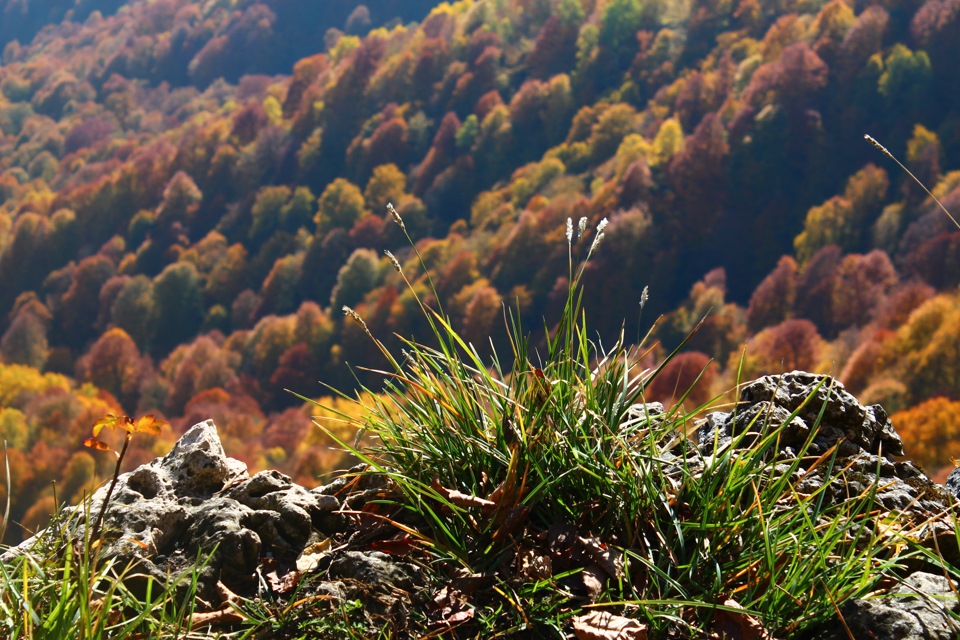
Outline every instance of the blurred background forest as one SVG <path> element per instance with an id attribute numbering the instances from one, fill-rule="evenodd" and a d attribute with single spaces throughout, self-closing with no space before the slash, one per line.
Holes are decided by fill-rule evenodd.
<path id="1" fill-rule="evenodd" d="M 710 313 L 688 347 L 650 388 L 651 398 L 668 402 L 707 369 L 687 404 L 694 406 L 746 379 L 797 368 L 834 374 L 866 403 L 882 402 L 906 441 L 908 455 L 932 473 L 950 467 L 960 423 L 960 234 L 922 190 L 862 138 L 870 132 L 901 158 L 955 214 L 960 206 L 960 0 L 463 0 L 459 2 L 300 0 L 0 0 L 0 436 L 8 442 L 11 473 L 11 542 L 44 523 L 56 500 L 77 501 L 112 463 L 80 446 L 94 421 L 108 411 L 163 416 L 173 427 L 157 441 L 135 440 L 127 468 L 163 454 L 186 427 L 207 417 L 217 421 L 227 452 L 257 469 L 278 468 L 308 486 L 346 462 L 312 423 L 315 412 L 283 389 L 315 397 L 357 385 L 349 365 L 381 366 L 375 347 L 339 310 L 354 306 L 376 336 L 426 337 L 419 308 L 382 251 L 396 252 L 419 295 L 431 301 L 431 290 L 385 205 L 394 202 L 432 273 L 445 310 L 466 337 L 480 345 L 503 339 L 504 304 L 535 328 L 562 307 L 567 285 L 566 218 L 609 219 L 605 242 L 588 268 L 585 296 L 591 324 L 603 337 L 642 335 L 661 313 L 651 364 Z M 640 294 L 649 284 L 650 298 L 640 319 Z"/>

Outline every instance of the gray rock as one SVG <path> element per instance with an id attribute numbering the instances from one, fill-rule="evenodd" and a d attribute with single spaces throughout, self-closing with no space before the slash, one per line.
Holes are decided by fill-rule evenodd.
<path id="1" fill-rule="evenodd" d="M 213 421 L 205 421 L 190 428 L 167 455 L 120 476 L 106 511 L 103 527 L 105 537 L 104 554 L 125 563 L 135 562 L 139 572 L 165 583 L 202 564 L 197 590 L 202 598 L 213 598 L 218 580 L 237 593 L 253 593 L 259 584 L 255 575 L 264 555 L 292 564 L 307 543 L 316 525 L 341 505 L 336 497 L 308 490 L 293 483 L 290 478 L 275 471 L 265 471 L 250 477 L 244 464 L 225 455 Z M 83 535 L 82 510 L 67 510 L 75 538 Z M 95 493 L 87 510 L 95 518 L 108 491 L 106 485 Z M 4 556 L 32 547 L 46 535 L 43 531 Z"/>
<path id="2" fill-rule="evenodd" d="M 354 580 L 363 584 L 385 586 L 407 590 L 422 581 L 420 571 L 415 565 L 407 563 L 397 562 L 390 556 L 384 553 L 376 551 L 363 552 L 357 551 L 345 551 L 332 561 L 329 568 L 329 577 Z"/>
<path id="3" fill-rule="evenodd" d="M 836 447 L 834 464 L 819 464 L 795 486 L 801 493 L 815 493 L 825 482 L 830 483 L 824 495 L 832 505 L 860 496 L 874 484 L 878 485 L 877 502 L 886 509 L 916 516 L 917 523 L 931 517 L 931 534 L 947 536 L 952 526 L 943 516 L 953 501 L 951 496 L 939 485 L 929 480 L 917 466 L 909 462 L 896 462 L 892 456 L 903 454 L 902 442 L 883 408 L 878 405 L 865 407 L 838 382 L 827 376 L 795 371 L 783 375 L 763 377 L 745 385 L 741 392 L 737 410 L 731 413 L 721 412 L 709 414 L 697 431 L 697 445 L 703 456 L 714 456 L 728 448 L 743 449 L 755 447 L 763 436 L 781 427 L 776 441 L 768 441 L 768 455 L 780 461 L 796 460 L 802 454 L 801 469 L 806 469 L 820 456 Z"/>
<path id="4" fill-rule="evenodd" d="M 960 498 L 960 467 L 956 467 L 950 472 L 945 485 L 948 491 L 957 498 Z"/>
<path id="5" fill-rule="evenodd" d="M 840 609 L 845 623 L 855 638 L 873 638 L 877 640 L 950 640 L 958 637 L 960 626 L 955 617 L 960 615 L 960 601 L 945 576 L 921 572 L 915 572 L 889 594 L 869 599 L 857 599 L 846 602 Z M 832 637 L 847 638 L 847 633 L 839 631 Z"/>
<path id="6" fill-rule="evenodd" d="M 813 429 L 813 437 L 807 448 L 807 455 L 820 455 L 835 445 L 839 447 L 838 455 L 844 457 L 864 451 L 889 457 L 903 455 L 903 444 L 883 408 L 878 405 L 865 407 L 837 381 L 827 376 L 798 371 L 784 374 L 762 377 L 744 386 L 741 392 L 738 409 L 732 414 L 721 413 L 708 418 L 698 431 L 697 439 L 702 451 L 716 441 L 724 443 L 748 430 L 761 435 L 784 424 L 790 424 L 781 434 L 780 447 L 786 452 L 802 450 Z M 745 444 L 750 445 L 756 438 L 750 438 Z"/>
<path id="7" fill-rule="evenodd" d="M 765 376 L 743 386 L 736 411 L 708 414 L 697 431 L 696 444 L 705 459 L 756 447 L 764 436 L 779 429 L 778 438 L 764 440 L 766 460 L 774 462 L 774 473 L 795 473 L 794 487 L 800 494 L 821 495 L 828 506 L 859 499 L 875 491 L 875 509 L 899 514 L 901 524 L 912 529 L 916 540 L 955 565 L 960 559 L 960 555 L 951 515 L 960 489 L 960 470 L 954 470 L 946 488 L 931 481 L 915 463 L 895 460 L 894 456 L 903 456 L 903 443 L 881 405 L 864 406 L 838 382 L 826 376 L 797 371 L 781 375 Z M 842 608 L 843 618 L 855 638 L 892 640 L 960 637 L 960 628 L 949 612 L 960 613 L 956 594 L 943 577 L 924 572 L 934 568 L 918 559 L 901 585 L 884 597 L 848 601 Z M 832 625 L 821 638 L 848 638 L 841 625 Z"/>

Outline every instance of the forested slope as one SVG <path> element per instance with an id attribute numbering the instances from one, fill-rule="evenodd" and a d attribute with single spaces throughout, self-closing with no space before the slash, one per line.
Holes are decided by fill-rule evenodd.
<path id="1" fill-rule="evenodd" d="M 466 0 L 453 4 L 370 2 L 367 13 L 335 3 L 162 1 L 76 4 L 72 17 L 16 44 L 10 35 L 64 17 L 57 4 L 7 2 L 0 84 L 0 376 L 4 381 L 0 430 L 12 445 L 14 518 L 35 526 L 53 502 L 50 479 L 60 480 L 59 498 L 76 498 L 94 475 L 95 460 L 77 445 L 104 410 L 162 414 L 178 432 L 199 419 L 215 418 L 231 455 L 308 480 L 338 462 L 288 388 L 312 397 L 355 382 L 347 363 L 378 366 L 377 351 L 355 324 L 342 322 L 341 306 L 355 307 L 376 336 L 423 336 L 421 310 L 382 252 L 393 250 L 425 300 L 433 295 L 384 206 L 394 202 L 431 270 L 445 312 L 478 345 L 502 336 L 503 304 L 517 310 L 531 328 L 556 311 L 566 290 L 566 218 L 610 219 L 607 236 L 587 275 L 586 303 L 601 336 L 644 331 L 660 312 L 667 314 L 655 335 L 671 348 L 709 311 L 707 322 L 650 391 L 666 401 L 714 359 L 692 399 L 702 400 L 756 374 L 799 368 L 835 373 L 864 400 L 884 402 L 907 441 L 908 454 L 926 464 L 949 464 L 944 446 L 957 431 L 960 233 L 923 192 L 862 138 L 870 132 L 901 158 L 954 211 L 960 211 L 958 103 L 960 0 L 846 2 L 699 2 L 620 0 Z M 135 458 L 161 453 L 174 434 Z M 641 292 L 648 285 L 651 297 L 639 322 Z"/>

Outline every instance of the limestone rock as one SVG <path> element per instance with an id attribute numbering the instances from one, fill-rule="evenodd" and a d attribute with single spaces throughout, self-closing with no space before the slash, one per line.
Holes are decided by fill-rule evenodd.
<path id="1" fill-rule="evenodd" d="M 289 477 L 271 470 L 250 477 L 244 464 L 225 455 L 214 422 L 207 420 L 191 427 L 165 456 L 120 476 L 106 511 L 103 528 L 106 537 L 105 556 L 119 559 L 121 566 L 134 561 L 140 572 L 164 583 L 201 563 L 198 592 L 202 598 L 212 598 L 218 581 L 237 593 L 250 593 L 257 588 L 256 572 L 265 556 L 293 564 L 324 516 L 340 507 L 337 497 L 310 491 L 293 483 Z M 98 513 L 107 491 L 106 485 L 95 493 L 88 508 L 92 518 Z M 75 537 L 84 534 L 80 516 L 71 520 Z M 43 532 L 8 553 L 32 547 Z M 72 515 L 83 516 L 75 508 Z"/>
<path id="2" fill-rule="evenodd" d="M 728 444 L 732 438 L 746 431 L 758 433 L 788 423 L 781 436 L 781 450 L 787 453 L 799 451 L 815 428 L 807 454 L 820 455 L 837 444 L 839 456 L 844 457 L 862 452 L 888 457 L 903 455 L 903 443 L 881 405 L 864 406 L 837 381 L 825 376 L 799 371 L 779 375 L 765 376 L 742 387 L 737 412 L 712 414 L 698 432 L 697 439 L 702 451 L 717 442 L 721 445 Z"/>
<path id="3" fill-rule="evenodd" d="M 864 406 L 838 382 L 827 376 L 798 371 L 781 375 L 765 376 L 743 386 L 735 413 L 715 412 L 705 417 L 696 435 L 697 448 L 705 459 L 733 450 L 732 454 L 756 446 L 766 434 L 783 427 L 768 452 L 782 474 L 794 469 L 794 487 L 799 494 L 822 495 L 828 505 L 860 498 L 875 489 L 875 507 L 900 515 L 900 523 L 915 526 L 917 540 L 944 556 L 946 561 L 956 565 L 960 557 L 951 514 L 960 488 L 960 470 L 954 471 L 946 488 L 930 480 L 916 464 L 894 458 L 904 454 L 903 443 L 881 405 Z M 920 563 L 891 593 L 845 602 L 842 614 L 854 637 L 886 640 L 960 638 L 960 627 L 953 618 L 960 609 L 955 592 L 943 577 L 924 572 L 933 566 Z M 843 629 L 833 624 L 821 638 L 848 638 Z M 832 463 L 814 463 L 826 454 L 834 458 Z"/>
<path id="4" fill-rule="evenodd" d="M 855 638 L 873 638 L 877 640 L 949 640 L 960 637 L 960 623 L 955 619 L 960 613 L 960 601 L 945 576 L 916 571 L 888 595 L 879 598 L 850 600 L 840 608 L 844 621 Z M 832 635 L 838 639 L 848 637 L 844 630 Z"/>

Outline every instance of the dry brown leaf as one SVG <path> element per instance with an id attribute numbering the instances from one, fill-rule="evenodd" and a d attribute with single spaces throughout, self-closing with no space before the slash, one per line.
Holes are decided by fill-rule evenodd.
<path id="1" fill-rule="evenodd" d="M 221 599 L 223 605 L 237 604 L 242 602 L 242 598 L 227 587 L 222 581 L 218 581 L 215 586 L 216 593 Z"/>
<path id="2" fill-rule="evenodd" d="M 648 626 L 637 621 L 637 620 L 600 611 L 594 611 L 573 618 L 573 629 L 577 640 L 646 640 L 648 636 Z"/>
<path id="3" fill-rule="evenodd" d="M 597 602 L 609 577 L 603 569 L 595 563 L 583 569 L 580 575 L 587 591 L 587 595 L 589 602 L 593 603 Z"/>
<path id="4" fill-rule="evenodd" d="M 420 548 L 419 540 L 405 533 L 401 537 L 392 539 L 373 541 L 369 544 L 370 549 L 397 556 L 403 556 L 410 555 L 415 550 Z"/>
<path id="5" fill-rule="evenodd" d="M 205 626 L 217 626 L 234 624 L 243 622 L 245 618 L 233 608 L 227 607 L 216 611 L 201 613 L 194 613 L 191 617 L 192 626 L 196 627 Z"/>
<path id="6" fill-rule="evenodd" d="M 579 540 L 592 560 L 604 570 L 611 578 L 618 579 L 623 577 L 623 561 L 622 554 L 607 547 L 596 538 L 586 538 L 580 537 Z"/>
<path id="7" fill-rule="evenodd" d="M 735 600 L 729 598 L 722 602 L 724 606 L 736 609 L 739 611 L 718 610 L 714 612 L 712 630 L 731 640 L 773 640 L 772 634 L 764 628 L 762 624 L 756 617 L 751 615 Z"/>
<path id="8" fill-rule="evenodd" d="M 429 606 L 432 615 L 431 626 L 437 626 L 443 628 L 450 629 L 469 621 L 474 617 L 474 608 L 465 601 L 463 594 L 456 590 L 445 586 L 436 595 Z"/>
<path id="9" fill-rule="evenodd" d="M 534 548 L 523 548 L 518 552 L 517 561 L 517 576 L 524 580 L 547 580 L 553 575 L 551 557 L 539 554 Z"/>
<path id="10" fill-rule="evenodd" d="M 277 595 L 285 595 L 293 591 L 299 582 L 301 576 L 300 572 L 295 570 L 287 571 L 281 575 L 277 564 L 275 560 L 271 558 L 266 558 L 262 563 L 261 569 L 258 570 L 273 593 Z"/>
<path id="11" fill-rule="evenodd" d="M 309 572 L 317 566 L 321 558 L 330 552 L 332 545 L 333 538 L 327 538 L 307 546 L 303 550 L 296 561 L 296 569 L 302 573 Z"/>

